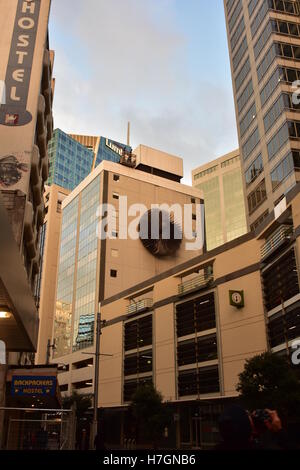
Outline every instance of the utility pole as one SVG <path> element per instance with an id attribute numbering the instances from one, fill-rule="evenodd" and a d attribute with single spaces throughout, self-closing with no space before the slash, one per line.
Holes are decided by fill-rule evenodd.
<path id="1" fill-rule="evenodd" d="M 101 314 L 100 307 L 101 305 L 99 301 L 99 306 L 97 314 L 96 331 L 96 347 L 95 356 L 94 379 L 94 401 L 93 424 L 93 440 L 92 444 L 94 445 L 94 441 L 98 431 L 98 407 L 99 375 L 100 352 L 100 350 L 101 323 Z"/>

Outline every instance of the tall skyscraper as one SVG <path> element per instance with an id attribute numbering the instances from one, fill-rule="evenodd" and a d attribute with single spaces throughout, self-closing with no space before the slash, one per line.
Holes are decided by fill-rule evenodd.
<path id="1" fill-rule="evenodd" d="M 104 160 L 119 162 L 122 148 L 131 151 L 131 148 L 123 144 L 115 142 L 103 137 L 98 137 L 78 135 L 68 135 L 59 129 L 55 129 L 53 137 L 48 146 L 50 165 L 48 184 L 56 184 L 66 189 L 73 190 L 91 172 L 93 167 L 95 167 Z"/>
<path id="2" fill-rule="evenodd" d="M 199 167 L 192 171 L 192 185 L 202 190 L 205 204 L 205 216 L 206 244 L 207 250 L 211 250 L 246 233 L 247 229 L 246 215 L 240 157 L 240 151 L 236 150 L 217 159 Z"/>
<path id="3" fill-rule="evenodd" d="M 224 0 L 233 85 L 239 140 L 241 151 L 245 193 L 247 200 L 248 224 L 252 230 L 264 220 L 284 196 L 300 179 L 300 128 L 298 99 L 293 99 L 293 82 L 300 79 L 300 29 L 299 2 L 286 0 L 282 1 L 272 0 Z"/>

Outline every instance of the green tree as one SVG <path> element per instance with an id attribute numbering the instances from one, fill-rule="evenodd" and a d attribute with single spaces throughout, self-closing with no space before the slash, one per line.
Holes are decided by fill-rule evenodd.
<path id="1" fill-rule="evenodd" d="M 171 415 L 167 407 L 163 402 L 163 396 L 156 390 L 152 384 L 146 384 L 138 387 L 131 400 L 131 413 L 136 418 L 137 428 L 142 430 L 143 434 L 147 440 L 152 443 L 153 448 L 157 448 L 162 437 L 164 428 L 170 424 Z"/>
<path id="2" fill-rule="evenodd" d="M 287 358 L 277 356 L 268 352 L 256 356 L 246 361 L 244 371 L 239 376 L 239 382 L 237 386 L 237 390 L 240 394 L 242 400 L 247 407 L 251 410 L 262 408 L 276 409 L 283 415 L 287 417 L 300 417 L 300 384 L 296 373 L 289 363 Z"/>
<path id="3" fill-rule="evenodd" d="M 72 395 L 64 397 L 62 403 L 64 409 L 71 409 L 73 405 L 74 406 L 76 411 L 76 416 L 79 417 L 83 416 L 89 409 L 92 405 L 91 395 L 87 395 L 79 394 L 75 391 L 74 392 L 73 390 Z"/>

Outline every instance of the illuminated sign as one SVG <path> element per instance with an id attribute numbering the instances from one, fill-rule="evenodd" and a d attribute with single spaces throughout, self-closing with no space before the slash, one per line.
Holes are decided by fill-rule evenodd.
<path id="1" fill-rule="evenodd" d="M 50 376 L 12 376 L 11 394 L 14 396 L 37 396 L 35 395 L 44 396 L 54 396 L 55 394 L 57 381 L 56 377 Z"/>
<path id="2" fill-rule="evenodd" d="M 7 68 L 6 72 L 5 85 L 6 96 L 4 102 L 0 108 L 0 125 L 11 126 L 22 126 L 32 122 L 32 115 L 27 109 L 27 104 L 34 52 L 36 41 L 41 2 L 41 0 L 18 0 L 16 15 Z"/>
<path id="3" fill-rule="evenodd" d="M 244 302 L 244 291 L 230 290 L 229 293 L 229 297 L 230 305 L 234 306 L 235 307 L 240 308 L 244 307 L 245 303 Z"/>

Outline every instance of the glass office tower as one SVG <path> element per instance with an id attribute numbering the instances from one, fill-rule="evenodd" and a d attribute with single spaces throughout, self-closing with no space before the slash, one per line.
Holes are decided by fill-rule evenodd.
<path id="1" fill-rule="evenodd" d="M 60 129 L 56 129 L 52 139 L 49 143 L 48 148 L 50 167 L 48 185 L 56 184 L 66 189 L 73 190 L 91 172 L 93 165 L 96 166 L 104 160 L 116 162 L 120 162 L 120 149 L 132 150 L 129 146 L 113 141 L 104 137 L 83 136 L 75 135 L 69 135 L 65 133 Z"/>
<path id="2" fill-rule="evenodd" d="M 251 229 L 255 229 L 273 210 L 287 192 L 299 181 L 300 159 L 300 137 L 299 104 L 293 98 L 293 82 L 300 79 L 300 27 L 299 2 L 286 0 L 224 0 L 228 39 L 239 140 L 241 150 L 244 185 L 247 202 L 248 223 Z"/>
<path id="3" fill-rule="evenodd" d="M 243 186 L 240 157 L 238 150 L 195 169 L 192 173 L 193 186 L 203 191 L 205 211 L 206 245 L 208 250 L 213 249 L 246 233 L 247 231 L 246 214 L 243 190 Z"/>

